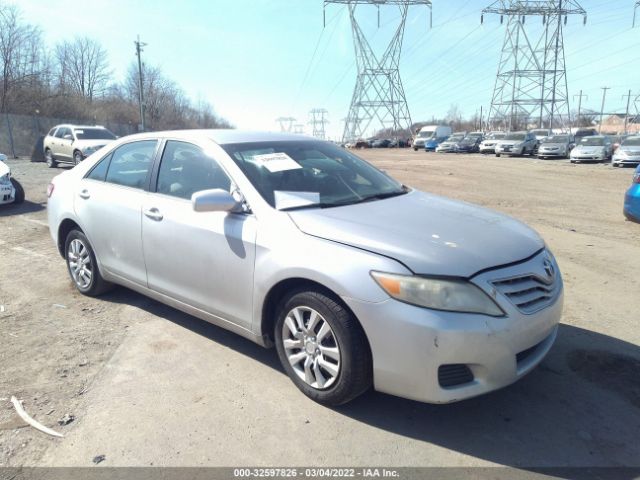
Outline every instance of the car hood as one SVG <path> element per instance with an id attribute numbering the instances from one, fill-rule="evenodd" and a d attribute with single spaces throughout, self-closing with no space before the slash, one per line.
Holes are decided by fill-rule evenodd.
<path id="1" fill-rule="evenodd" d="M 622 152 L 636 154 L 640 153 L 640 146 L 635 146 L 637 145 L 631 146 L 625 146 L 623 145 L 618 148 Z"/>
<path id="2" fill-rule="evenodd" d="M 414 190 L 404 195 L 377 201 L 341 207 L 296 211 L 288 213 L 300 230 L 307 234 L 349 245 L 396 259 L 415 273 L 433 275 L 468 277 L 484 269 L 514 262 L 527 258 L 544 247 L 544 242 L 536 232 L 519 221 L 499 213 L 466 203 Z"/>
<path id="3" fill-rule="evenodd" d="M 566 146 L 566 144 L 560 143 L 544 143 L 540 145 L 540 148 L 562 148 Z"/>
<path id="4" fill-rule="evenodd" d="M 6 164 L 2 161 L 0 161 L 0 177 L 4 176 L 5 175 L 11 171 L 8 165 Z"/>
<path id="5" fill-rule="evenodd" d="M 91 140 L 87 139 L 88 140 L 76 140 L 73 144 L 73 146 L 78 148 L 83 149 L 91 147 L 100 147 L 108 144 L 114 141 L 109 139 L 95 139 Z"/>

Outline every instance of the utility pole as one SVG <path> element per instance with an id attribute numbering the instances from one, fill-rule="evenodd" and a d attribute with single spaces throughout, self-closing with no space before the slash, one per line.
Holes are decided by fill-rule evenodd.
<path id="1" fill-rule="evenodd" d="M 601 87 L 603 91 L 602 103 L 601 106 L 600 119 L 598 132 L 600 135 L 601 131 L 603 121 L 604 109 L 604 108 L 606 96 L 606 92 L 611 88 L 609 87 Z"/>
<path id="2" fill-rule="evenodd" d="M 636 2 L 634 8 L 633 20 L 632 27 L 635 27 L 636 21 L 636 16 L 637 10 L 640 6 L 640 0 L 639 0 L 637 1 Z"/>
<path id="3" fill-rule="evenodd" d="M 141 122 L 140 127 L 141 131 L 146 131 L 145 112 L 144 104 L 143 83 L 143 75 L 141 55 L 143 49 L 147 44 L 140 41 L 140 37 L 138 34 L 137 39 L 134 43 L 136 46 L 136 53 L 138 60 L 138 64 L 139 76 L 138 80 L 139 86 L 139 97 L 140 119 Z"/>
<path id="4" fill-rule="evenodd" d="M 581 113 L 581 109 L 582 99 L 583 97 L 587 99 L 588 99 L 588 95 L 583 95 L 583 91 L 581 89 L 579 95 L 574 95 L 573 98 L 577 97 L 579 98 L 578 103 L 578 110 L 577 117 L 576 119 L 579 124 L 580 121 Z"/>
<path id="5" fill-rule="evenodd" d="M 623 95 L 622 98 L 627 98 L 624 127 L 624 134 L 628 134 L 627 130 L 629 115 L 630 101 L 632 96 L 632 92 L 633 91 L 629 90 L 627 95 Z"/>

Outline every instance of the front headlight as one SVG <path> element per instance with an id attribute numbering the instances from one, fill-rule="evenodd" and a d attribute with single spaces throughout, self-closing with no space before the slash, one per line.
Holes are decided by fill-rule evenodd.
<path id="1" fill-rule="evenodd" d="M 414 305 L 439 310 L 470 313 L 478 313 L 493 316 L 504 316 L 502 309 L 485 293 L 481 289 L 469 282 L 462 280 L 431 278 L 416 276 L 408 276 L 372 271 L 371 274 L 375 281 L 393 298 Z"/>

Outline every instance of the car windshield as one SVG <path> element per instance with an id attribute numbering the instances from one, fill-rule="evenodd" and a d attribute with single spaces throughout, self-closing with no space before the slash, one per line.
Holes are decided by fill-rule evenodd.
<path id="1" fill-rule="evenodd" d="M 506 140 L 516 140 L 523 141 L 525 138 L 525 134 L 519 133 L 509 133 L 511 134 L 506 134 L 504 138 Z"/>
<path id="2" fill-rule="evenodd" d="M 84 128 L 80 129 L 74 129 L 75 136 L 79 140 L 95 140 L 99 139 L 112 140 L 117 138 L 113 133 L 106 129 L 102 128 Z"/>
<path id="3" fill-rule="evenodd" d="M 280 210 L 291 210 L 305 208 L 328 208 L 376 200 L 404 194 L 409 190 L 401 184 L 353 154 L 328 142 L 316 141 L 280 141 L 278 142 L 265 142 L 230 144 L 222 146 L 265 200 L 273 207 Z"/>
<path id="4" fill-rule="evenodd" d="M 629 137 L 625 139 L 622 143 L 623 146 L 640 146 L 640 136 L 635 136 L 637 137 Z"/>
<path id="5" fill-rule="evenodd" d="M 544 143 L 567 143 L 568 141 L 568 137 L 566 136 L 553 136 L 548 138 L 547 138 Z"/>
<path id="6" fill-rule="evenodd" d="M 584 137 L 581 141 L 581 145 L 592 146 L 603 146 L 604 144 L 604 138 L 602 137 Z"/>
<path id="7" fill-rule="evenodd" d="M 449 137 L 448 142 L 459 142 L 464 139 L 464 135 L 453 135 Z"/>
<path id="8" fill-rule="evenodd" d="M 467 136 L 460 142 L 463 144 L 474 144 L 476 141 L 478 137 L 476 136 Z"/>
<path id="9" fill-rule="evenodd" d="M 419 133 L 419 137 L 422 138 L 429 138 L 433 136 L 434 132 L 429 130 L 430 131 L 420 131 Z"/>

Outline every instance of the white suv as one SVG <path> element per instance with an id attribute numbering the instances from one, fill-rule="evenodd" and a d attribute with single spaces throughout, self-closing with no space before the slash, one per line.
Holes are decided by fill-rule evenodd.
<path id="1" fill-rule="evenodd" d="M 69 163 L 77 165 L 85 158 L 117 138 L 114 134 L 107 129 L 101 126 L 84 126 L 64 124 L 52 128 L 44 139 L 44 154 L 47 165 L 51 168 L 56 167 L 58 163 Z"/>

